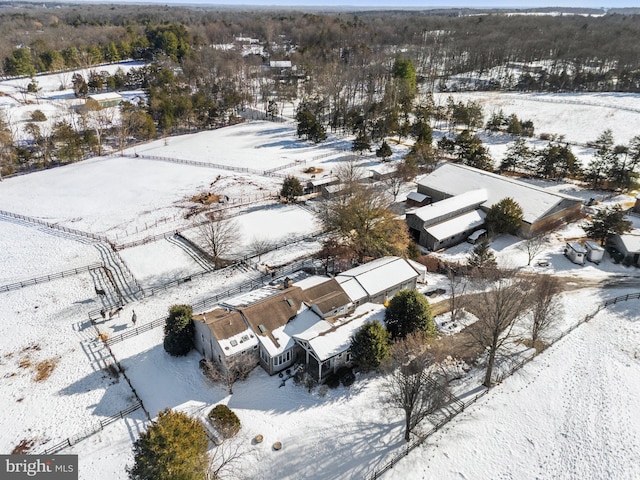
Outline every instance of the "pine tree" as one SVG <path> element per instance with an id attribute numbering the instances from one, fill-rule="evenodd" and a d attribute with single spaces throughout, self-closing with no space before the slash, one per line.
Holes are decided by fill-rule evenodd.
<path id="1" fill-rule="evenodd" d="M 355 364 L 361 371 L 369 371 L 375 369 L 389 357 L 391 349 L 390 345 L 391 337 L 386 328 L 377 321 L 365 323 L 351 338 L 351 346 L 350 350 Z"/>
<path id="2" fill-rule="evenodd" d="M 485 220 L 487 227 L 491 234 L 496 234 L 509 233 L 513 234 L 519 229 L 522 222 L 523 214 L 521 207 L 512 198 L 506 197 L 491 207 L 487 213 Z"/>
<path id="3" fill-rule="evenodd" d="M 401 290 L 392 298 L 385 312 L 385 320 L 387 328 L 393 339 L 403 338 L 412 333 L 417 332 L 432 336 L 436 334 L 436 329 L 429 303 L 425 296 L 414 290 Z"/>
<path id="4" fill-rule="evenodd" d="M 615 206 L 598 211 L 594 216 L 591 221 L 587 222 L 584 227 L 585 233 L 590 237 L 598 241 L 603 245 L 613 235 L 618 234 L 622 234 L 631 230 L 631 222 L 625 220 L 626 213 L 619 204 Z"/>
<path id="5" fill-rule="evenodd" d="M 485 239 L 475 246 L 468 259 L 468 266 L 471 268 L 496 268 L 497 264 L 495 256 L 492 250 L 490 250 L 488 240 Z"/>
<path id="6" fill-rule="evenodd" d="M 129 479 L 134 480 L 206 480 L 209 466 L 208 441 L 203 425 L 198 421 L 181 412 L 175 412 L 167 409 L 159 413 L 157 420 L 134 442 L 134 465 L 128 469 Z"/>
<path id="7" fill-rule="evenodd" d="M 182 356 L 187 355 L 193 346 L 193 330 L 192 307 L 188 305 L 173 305 L 169 310 L 169 316 L 166 321 L 164 329 L 164 338 L 163 345 L 166 352 L 173 356 Z"/>
<path id="8" fill-rule="evenodd" d="M 289 202 L 293 202 L 299 196 L 303 194 L 303 189 L 297 177 L 289 176 L 284 179 L 280 194 L 283 197 Z"/>
<path id="9" fill-rule="evenodd" d="M 386 159 L 392 155 L 392 151 L 390 147 L 386 141 L 383 141 L 383 142 L 380 147 L 376 150 L 376 156 L 382 158 L 384 162 Z"/>

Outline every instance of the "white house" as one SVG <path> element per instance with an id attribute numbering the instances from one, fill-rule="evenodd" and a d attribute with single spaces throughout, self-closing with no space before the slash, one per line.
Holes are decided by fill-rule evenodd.
<path id="1" fill-rule="evenodd" d="M 245 355 L 248 360 L 259 364 L 271 375 L 291 367 L 294 363 L 303 362 L 311 373 L 321 379 L 343 365 L 350 365 L 351 359 L 349 353 L 351 335 L 375 312 L 379 316 L 384 310 L 382 304 L 400 290 L 415 288 L 417 280 L 424 277 L 425 269 L 421 265 L 396 257 L 384 257 L 342 273 L 334 278 L 311 276 L 292 284 L 287 280 L 280 286 L 266 286 L 227 300 L 212 311 L 194 316 L 195 332 L 194 340 L 195 348 L 205 357 L 224 366 L 239 355 Z"/>

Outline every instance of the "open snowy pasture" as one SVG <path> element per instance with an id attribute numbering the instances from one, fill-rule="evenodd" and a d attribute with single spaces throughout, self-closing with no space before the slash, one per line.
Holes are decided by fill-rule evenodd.
<path id="1" fill-rule="evenodd" d="M 261 171 L 277 168 L 296 162 L 303 166 L 311 157 L 332 153 L 336 155 L 342 153 L 330 143 L 317 146 L 311 143 L 302 141 L 297 137 L 295 123 L 276 123 L 264 121 L 253 121 L 234 126 L 151 142 L 144 145 L 128 149 L 127 153 L 183 159 Z"/>
<path id="2" fill-rule="evenodd" d="M 0 285 L 6 285 L 11 283 L 85 266 L 100 261 L 99 253 L 90 241 L 85 241 L 77 237 L 65 237 L 64 233 L 42 227 L 32 224 L 24 223 L 19 220 L 7 217 L 0 217 L 0 250 L 5 258 L 12 259 L 2 263 L 0 270 Z"/>
<path id="3" fill-rule="evenodd" d="M 93 284 L 87 273 L 0 294 L 4 317 L 0 325 L 0 375 L 3 385 L 0 396 L 3 413 L 0 423 L 0 450 L 10 452 L 23 441 L 36 453 L 67 438 L 132 405 L 135 401 L 128 385 L 106 369 L 111 359 L 85 315 L 87 309 L 96 306 L 93 295 Z"/>
<path id="4" fill-rule="evenodd" d="M 131 236 L 142 231 L 152 234 L 157 232 L 148 228 L 155 225 L 162 231 L 167 230 L 167 222 L 176 220 L 184 223 L 182 216 L 184 209 L 180 207 L 187 199 L 203 190 L 207 190 L 211 181 L 216 178 L 216 172 L 205 168 L 115 156 L 97 158 L 53 169 L 6 179 L 0 185 L 0 200 L 5 210 L 24 215 L 31 216 L 67 227 L 104 235 L 122 240 L 124 235 Z"/>
<path id="5" fill-rule="evenodd" d="M 195 261 L 186 251 L 181 248 L 177 242 L 173 243 L 166 239 L 161 239 L 154 242 L 121 250 L 120 255 L 143 288 L 157 287 L 175 280 L 205 271 L 204 266 Z"/>
<path id="6" fill-rule="evenodd" d="M 615 144 L 625 144 L 638 133 L 636 127 L 640 120 L 640 95 L 619 93 L 569 93 L 563 94 L 483 92 L 467 92 L 463 93 L 443 93 L 435 95 L 436 102 L 445 103 L 449 94 L 457 101 L 478 101 L 483 108 L 486 121 L 492 113 L 502 110 L 505 115 L 516 114 L 520 120 L 533 120 L 536 136 L 542 133 L 564 135 L 567 142 L 584 144 L 594 140 L 606 129 L 612 129 Z"/>
<path id="7" fill-rule="evenodd" d="M 603 309 L 591 320 L 554 345 L 461 414 L 387 473 L 384 478 L 395 479 L 511 479 L 602 479 L 623 480 L 640 477 L 640 417 L 636 413 L 640 407 L 640 301 L 632 300 Z M 622 292 L 611 292 L 612 296 Z"/>

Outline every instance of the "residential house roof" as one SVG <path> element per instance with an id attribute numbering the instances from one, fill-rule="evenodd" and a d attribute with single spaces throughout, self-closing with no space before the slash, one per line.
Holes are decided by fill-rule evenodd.
<path id="1" fill-rule="evenodd" d="M 283 339 L 279 339 L 274 335 L 274 331 L 285 325 L 296 316 L 306 298 L 302 289 L 298 287 L 293 286 L 282 290 L 278 293 L 248 306 L 238 307 L 238 309 L 242 314 L 265 348 L 270 354 L 274 354 L 287 345 L 282 343 Z"/>
<path id="2" fill-rule="evenodd" d="M 371 321 L 377 320 L 384 325 L 384 317 L 385 307 L 379 304 L 365 303 L 357 308 L 352 314 L 341 319 L 335 325 L 322 325 L 323 328 L 314 327 L 303 331 L 295 335 L 296 339 L 307 341 L 309 345 L 315 354 L 318 360 L 324 361 L 340 353 L 345 351 L 350 347 L 352 335 L 361 328 L 364 323 Z"/>
<path id="3" fill-rule="evenodd" d="M 316 306 L 323 315 L 327 314 L 336 309 L 351 303 L 351 300 L 347 294 L 335 279 L 329 279 L 322 283 L 313 286 L 305 290 L 304 290 L 308 303 L 316 305 Z"/>
<path id="4" fill-rule="evenodd" d="M 523 211 L 523 221 L 532 224 L 557 208 L 564 201 L 582 203 L 579 198 L 546 190 L 542 188 L 517 180 L 459 164 L 446 163 L 421 179 L 417 184 L 452 196 L 459 195 L 468 191 L 483 188 L 488 192 L 488 199 L 482 206 L 490 207 L 506 197 L 510 197 L 518 203 Z"/>
<path id="5" fill-rule="evenodd" d="M 338 282 L 353 301 L 359 300 L 363 298 L 360 294 L 364 291 L 369 296 L 374 296 L 392 287 L 418 277 L 418 272 L 404 259 L 397 257 L 383 257 L 341 273 L 335 277 Z"/>
<path id="6" fill-rule="evenodd" d="M 221 347 L 226 356 L 230 356 L 248 349 L 256 345 L 258 340 L 239 312 L 232 310 L 218 309 L 202 314 L 193 316 L 194 321 L 199 321 L 207 324 L 216 339 Z"/>

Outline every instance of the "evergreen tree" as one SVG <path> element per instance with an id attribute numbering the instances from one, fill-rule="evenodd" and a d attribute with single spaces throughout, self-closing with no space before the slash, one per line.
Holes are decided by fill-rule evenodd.
<path id="1" fill-rule="evenodd" d="M 164 329 L 164 339 L 163 343 L 165 351 L 173 356 L 182 356 L 187 355 L 192 348 L 193 344 L 193 330 L 192 307 L 188 305 L 172 305 L 169 310 L 169 316 L 166 321 Z"/>
<path id="2" fill-rule="evenodd" d="M 351 337 L 351 346 L 350 350 L 355 364 L 361 371 L 369 371 L 375 369 L 389 357 L 391 349 L 390 345 L 391 337 L 386 328 L 376 321 L 366 323 Z"/>
<path id="3" fill-rule="evenodd" d="M 589 164 L 586 172 L 586 176 L 591 182 L 591 187 L 595 189 L 600 187 L 602 182 L 605 178 L 607 171 L 613 163 L 614 159 L 614 143 L 612 131 L 607 128 L 598 138 L 595 142 L 592 142 L 588 145 L 595 150 L 593 157 Z"/>
<path id="4" fill-rule="evenodd" d="M 436 329 L 429 303 L 425 296 L 414 290 L 407 289 L 399 292 L 392 298 L 385 312 L 385 321 L 387 328 L 393 339 L 404 338 L 408 335 L 415 332 L 423 333 L 429 336 L 434 336 L 436 333 Z"/>
<path id="5" fill-rule="evenodd" d="M 455 144 L 458 160 L 467 165 L 476 168 L 488 171 L 493 171 L 493 163 L 487 150 L 482 143 L 481 139 L 475 135 L 471 135 L 470 130 L 465 130 L 456 136 Z"/>
<path id="6" fill-rule="evenodd" d="M 524 139 L 520 137 L 515 140 L 508 148 L 504 157 L 499 167 L 500 171 L 509 171 L 513 172 L 519 170 L 525 170 L 532 155 L 531 150 Z"/>
<path id="7" fill-rule="evenodd" d="M 392 151 L 390 147 L 386 141 L 383 141 L 381 145 L 376 151 L 376 156 L 382 158 L 384 162 L 386 159 L 392 155 Z"/>
<path id="8" fill-rule="evenodd" d="M 280 194 L 283 197 L 288 201 L 291 202 L 295 201 L 296 197 L 302 195 L 303 191 L 302 186 L 297 178 L 292 176 L 289 176 L 284 179 Z"/>
<path id="9" fill-rule="evenodd" d="M 612 236 L 616 234 L 622 234 L 631 230 L 631 222 L 625 220 L 626 213 L 619 204 L 612 207 L 601 209 L 595 214 L 591 220 L 584 225 L 585 232 L 589 237 L 594 239 L 605 245 L 606 241 Z"/>
<path id="10" fill-rule="evenodd" d="M 134 465 L 128 469 L 129 479 L 134 480 L 206 480 L 209 466 L 208 445 L 208 439 L 203 425 L 198 421 L 181 412 L 175 412 L 167 409 L 159 413 L 157 420 L 136 440 L 133 447 L 134 459 Z"/>
<path id="11" fill-rule="evenodd" d="M 508 233 L 515 234 L 522 222 L 523 214 L 521 207 L 512 199 L 507 197 L 492 206 L 491 206 L 486 216 L 485 221 L 488 230 L 493 234 L 497 234 Z"/>
<path id="12" fill-rule="evenodd" d="M 322 124 L 318 120 L 316 116 L 308 109 L 303 109 L 298 112 L 295 119 L 298 121 L 297 132 L 298 137 L 303 137 L 316 143 L 319 143 L 326 139 L 326 131 Z"/>
<path id="13" fill-rule="evenodd" d="M 474 247 L 468 258 L 468 266 L 471 268 L 496 268 L 497 264 L 495 256 L 492 250 L 490 250 L 488 240 L 485 238 Z"/>
<path id="14" fill-rule="evenodd" d="M 368 135 L 364 129 L 359 131 L 353 142 L 352 147 L 352 151 L 356 152 L 369 151 L 371 147 L 370 139 Z"/>
<path id="15" fill-rule="evenodd" d="M 522 124 L 518 118 L 515 114 L 512 114 L 509 120 L 509 122 L 507 128 L 507 133 L 518 136 L 522 134 L 523 130 Z"/>

